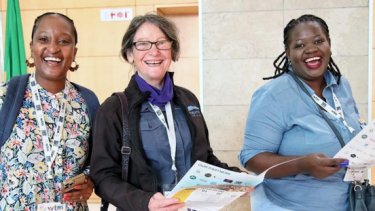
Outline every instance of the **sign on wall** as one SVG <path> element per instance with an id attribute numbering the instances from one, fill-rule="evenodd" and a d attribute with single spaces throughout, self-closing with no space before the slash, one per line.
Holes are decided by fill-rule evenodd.
<path id="1" fill-rule="evenodd" d="M 113 8 L 109 9 L 101 9 L 101 21 L 127 21 L 132 19 L 133 17 L 133 13 L 131 8 Z"/>

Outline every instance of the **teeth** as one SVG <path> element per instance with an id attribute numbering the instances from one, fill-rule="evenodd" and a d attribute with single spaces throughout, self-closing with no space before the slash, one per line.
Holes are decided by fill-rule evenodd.
<path id="1" fill-rule="evenodd" d="M 44 59 L 45 61 L 49 61 L 60 62 L 61 60 L 61 59 L 53 57 L 45 57 Z"/>
<path id="2" fill-rule="evenodd" d="M 146 61 L 146 64 L 161 64 L 161 61 Z"/>
<path id="3" fill-rule="evenodd" d="M 309 58 L 304 61 L 307 63 L 313 61 L 318 60 L 321 58 L 319 57 L 311 57 L 313 58 Z"/>

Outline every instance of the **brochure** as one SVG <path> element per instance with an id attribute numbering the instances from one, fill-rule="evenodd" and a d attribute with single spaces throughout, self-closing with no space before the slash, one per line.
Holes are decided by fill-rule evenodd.
<path id="1" fill-rule="evenodd" d="M 373 159 L 375 156 L 375 121 L 372 121 L 364 128 L 348 143 L 333 157 L 336 158 L 344 158 L 348 160 L 348 167 L 358 168 L 365 167 L 370 167 L 375 166 L 375 159 Z"/>
<path id="2" fill-rule="evenodd" d="M 180 199 L 180 201 L 185 202 L 187 208 L 191 210 L 199 210 L 210 211 L 219 210 L 245 194 L 249 187 L 255 187 L 263 181 L 266 171 L 257 176 L 245 173 L 241 173 L 228 170 L 218 167 L 199 161 L 197 161 L 190 169 L 177 185 L 174 187 L 172 191 L 167 194 L 167 197 L 172 197 Z"/>
<path id="3" fill-rule="evenodd" d="M 375 160 L 373 159 L 375 156 L 375 121 L 373 120 L 365 127 L 348 143 L 333 157 L 336 158 L 345 158 L 349 162 L 345 163 L 348 168 L 343 181 L 362 181 L 366 176 L 368 168 L 375 166 Z"/>

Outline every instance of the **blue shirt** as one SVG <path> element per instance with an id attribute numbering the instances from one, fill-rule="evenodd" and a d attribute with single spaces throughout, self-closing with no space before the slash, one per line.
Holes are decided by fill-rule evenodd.
<path id="1" fill-rule="evenodd" d="M 146 156 L 154 172 L 158 179 L 160 192 L 162 189 L 162 185 L 168 185 L 175 184 L 184 176 L 191 166 L 191 159 L 192 143 L 190 131 L 185 115 L 180 107 L 178 107 L 172 103 L 173 115 L 176 137 L 176 156 L 175 160 L 176 164 L 178 181 L 175 181 L 175 173 L 171 170 L 172 164 L 171 153 L 166 129 L 155 113 L 154 111 L 147 101 L 142 104 L 140 119 L 140 133 L 143 146 Z M 163 106 L 161 109 L 165 116 L 165 109 Z"/>
<path id="2" fill-rule="evenodd" d="M 249 111 L 245 130 L 243 147 L 240 153 L 239 158 L 242 165 L 260 152 L 269 152 L 286 156 L 301 156 L 312 153 L 323 153 L 330 157 L 334 156 L 341 148 L 339 141 L 332 130 L 320 114 L 317 106 L 313 100 L 303 91 L 289 74 L 285 74 L 269 82 L 260 88 L 254 93 Z M 324 179 L 319 180 L 307 174 L 301 174 L 275 179 L 267 179 L 261 184 L 267 197 L 263 199 L 265 204 L 273 202 L 279 206 L 293 210 L 332 210 L 342 211 L 347 209 L 348 203 L 348 183 L 342 181 L 346 170 L 343 169 L 337 173 Z M 346 143 L 361 130 L 358 111 L 348 81 L 343 77 L 338 85 L 335 78 L 328 70 L 324 75 L 327 85 L 323 91 L 323 95 L 329 105 L 335 108 L 332 94 L 332 90 L 341 103 L 345 118 L 349 125 L 356 130 L 351 134 L 342 122 L 328 113 L 327 114 L 339 131 Z M 314 93 L 312 89 L 304 83 L 310 93 Z"/>

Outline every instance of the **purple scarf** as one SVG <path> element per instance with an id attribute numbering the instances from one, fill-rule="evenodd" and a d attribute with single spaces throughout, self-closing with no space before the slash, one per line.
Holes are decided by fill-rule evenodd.
<path id="1" fill-rule="evenodd" d="M 150 85 L 142 78 L 136 72 L 135 76 L 135 80 L 142 93 L 146 92 L 150 92 L 150 97 L 149 95 L 148 101 L 152 103 L 154 105 L 156 105 L 160 107 L 165 106 L 173 97 L 173 83 L 169 74 L 168 72 L 164 77 L 164 81 L 162 89 L 160 90 Z"/>

